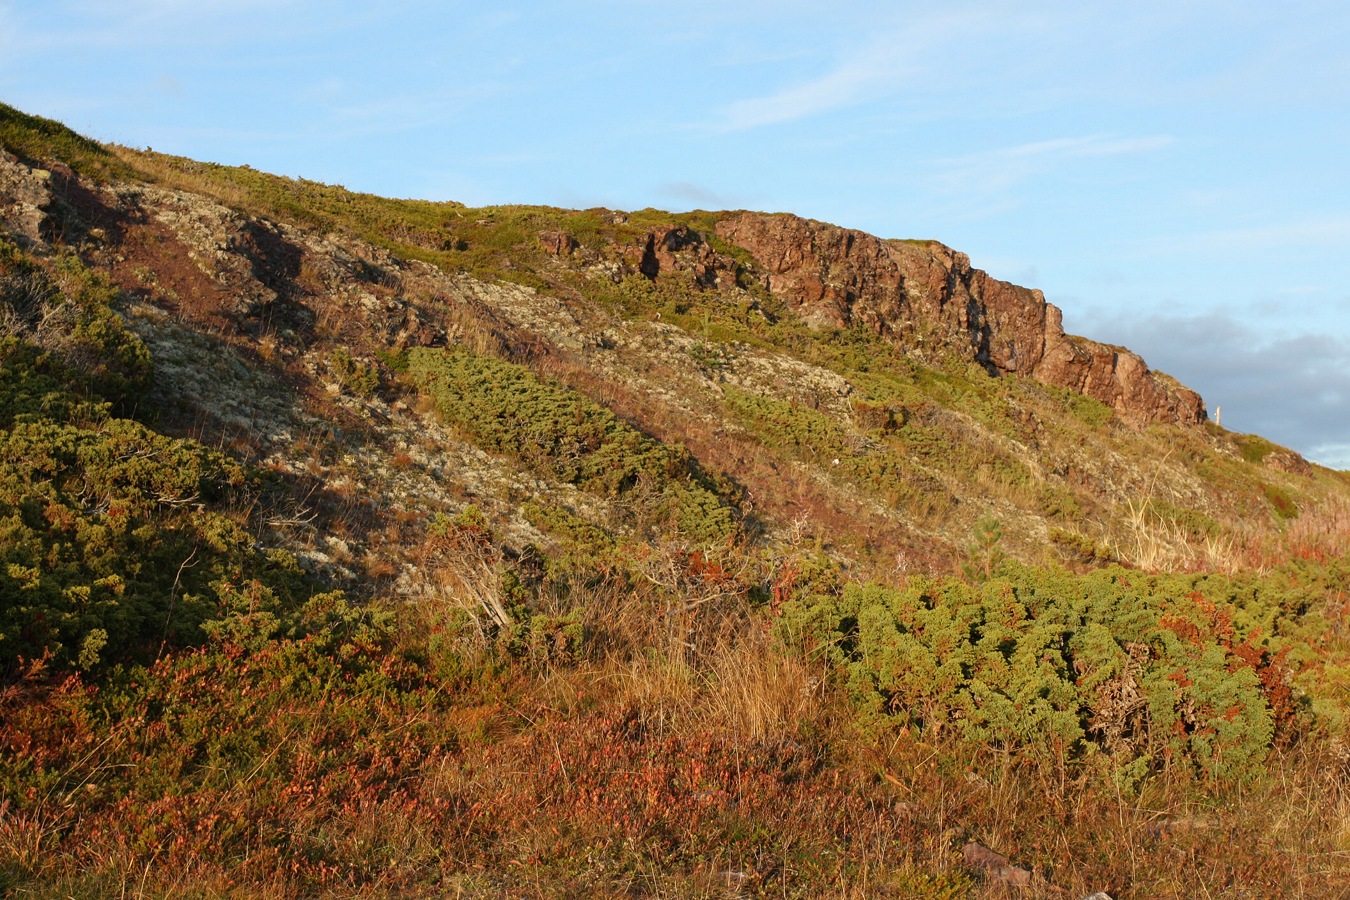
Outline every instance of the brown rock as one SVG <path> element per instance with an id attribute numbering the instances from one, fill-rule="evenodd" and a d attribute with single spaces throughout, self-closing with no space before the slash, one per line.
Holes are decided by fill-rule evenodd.
<path id="1" fill-rule="evenodd" d="M 1306 459 L 1296 452 L 1284 450 L 1268 453 L 1261 462 L 1268 468 L 1285 473 L 1306 476 L 1312 475 L 1312 468 Z"/>
<path id="2" fill-rule="evenodd" d="M 1026 886 L 1031 882 L 1032 874 L 1029 870 L 1013 865 L 1009 859 L 978 842 L 970 841 L 963 847 L 962 854 L 965 865 L 970 868 L 983 870 L 990 880 L 1000 881 L 1017 886 Z"/>
<path id="3" fill-rule="evenodd" d="M 571 235 L 563 231 L 542 231 L 538 236 L 541 244 L 546 251 L 555 256 L 563 256 L 571 253 L 578 248 L 579 244 Z"/>
<path id="4" fill-rule="evenodd" d="M 629 254 L 630 260 L 636 261 L 638 270 L 648 278 L 655 279 L 662 273 L 680 270 L 690 272 L 696 285 L 703 288 L 725 287 L 735 283 L 736 262 L 714 252 L 698 233 L 683 225 L 657 229 L 646 234 Z"/>
<path id="5" fill-rule="evenodd" d="M 905 330 L 911 323 L 912 308 L 945 280 L 937 267 L 905 274 L 881 241 L 869 235 L 809 221 L 795 216 L 745 213 L 720 222 L 716 229 L 719 235 L 747 249 L 767 272 L 766 287 L 787 302 L 809 326 L 823 328 L 865 324 L 883 334 Z"/>
<path id="6" fill-rule="evenodd" d="M 970 265 L 969 257 L 939 243 L 883 240 L 864 233 L 787 215 L 742 213 L 720 221 L 716 233 L 746 249 L 766 271 L 766 288 L 786 301 L 807 324 L 818 328 L 864 326 L 908 349 L 934 349 L 961 354 L 996 373 L 1027 375 L 1073 389 L 1104 402 L 1126 419 L 1197 424 L 1207 417 L 1199 395 L 1150 370 L 1136 353 L 1064 334 L 1060 309 L 1046 302 L 1041 292 L 997 280 Z"/>
<path id="7" fill-rule="evenodd" d="M 45 248 L 44 230 L 48 217 L 47 213 L 51 198 L 50 187 L 51 173 L 45 170 L 32 168 L 20 162 L 17 158 L 0 148 L 0 225 L 16 237 L 21 245 L 35 249 Z"/>

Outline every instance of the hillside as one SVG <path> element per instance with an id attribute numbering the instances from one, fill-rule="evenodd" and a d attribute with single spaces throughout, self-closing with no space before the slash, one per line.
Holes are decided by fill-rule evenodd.
<path id="1" fill-rule="evenodd" d="M 1323 894 L 1350 876 L 1350 761 L 1345 750 L 1350 481 L 1258 436 L 1232 433 L 1207 420 L 1202 398 L 1126 350 L 1063 333 L 1059 311 L 1037 291 L 995 280 L 937 241 L 888 240 L 786 214 L 487 208 L 374 197 L 327 185 L 91 142 L 52 122 L 0 106 L 0 461 L 1 886 L 43 896 L 135 890 L 157 894 L 852 896 L 1082 895 Z M 976 843 L 1013 859 L 1002 871 L 971 860 Z"/>

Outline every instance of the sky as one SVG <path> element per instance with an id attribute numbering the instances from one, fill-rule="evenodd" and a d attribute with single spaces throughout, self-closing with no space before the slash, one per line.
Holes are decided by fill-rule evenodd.
<path id="1" fill-rule="evenodd" d="M 1258 433 L 1327 465 L 1350 469 L 1350 3 L 1186 0 L 1093 2 L 711 0 L 469 3 L 452 0 L 0 0 L 0 101 L 57 120 L 95 139 L 315 180 L 389 196 L 488 204 L 784 210 L 890 238 L 936 238 L 999 278 L 1042 289 L 1073 333 L 1129 347 L 1196 390 L 1230 430 Z"/>

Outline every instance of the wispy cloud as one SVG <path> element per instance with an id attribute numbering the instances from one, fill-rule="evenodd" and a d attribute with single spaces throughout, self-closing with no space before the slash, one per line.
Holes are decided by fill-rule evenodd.
<path id="1" fill-rule="evenodd" d="M 1180 235 L 1172 235 L 1149 244 L 1144 248 L 1170 253 L 1179 250 L 1210 253 L 1218 251 L 1229 252 L 1292 246 L 1306 247 L 1310 245 L 1333 247 L 1340 251 L 1350 240 L 1350 215 L 1327 215 L 1306 218 L 1301 220 L 1250 227 L 1220 229 Z"/>
<path id="2" fill-rule="evenodd" d="M 6 53 L 10 52 L 15 47 L 20 31 L 16 16 L 9 3 L 0 3 L 0 47 L 3 47 Z"/>
<path id="3" fill-rule="evenodd" d="M 898 23 L 886 22 L 861 43 L 848 46 L 837 54 L 835 63 L 823 73 L 769 93 L 733 101 L 719 110 L 712 127 L 722 131 L 741 131 L 795 121 L 871 101 L 926 84 L 939 75 L 943 50 L 964 35 L 988 28 L 987 18 L 976 9 L 908 17 Z"/>
<path id="4" fill-rule="evenodd" d="M 731 103 L 722 110 L 720 125 L 726 130 L 746 130 L 800 119 L 858 103 L 886 90 L 905 75 L 908 67 L 904 60 L 878 46 L 865 50 L 834 69 L 815 79 L 798 84 L 766 96 L 750 98 Z"/>
<path id="5" fill-rule="evenodd" d="M 76 0 L 67 4 L 90 20 L 113 18 L 117 20 L 137 19 L 144 21 L 163 19 L 201 19 L 219 16 L 234 17 L 255 10 L 278 12 L 287 7 L 293 7 L 304 0 L 123 0 L 115 10 L 104 0 Z"/>
<path id="6" fill-rule="evenodd" d="M 1350 442 L 1340 443 L 1331 442 L 1310 446 L 1307 457 L 1329 467 L 1344 470 L 1350 470 Z"/>
<path id="7" fill-rule="evenodd" d="M 362 95 L 333 106 L 328 111 L 332 123 L 344 128 L 344 134 L 353 135 L 388 130 L 406 130 L 420 128 L 442 119 L 448 107 L 457 103 L 458 98 L 449 92 L 427 92 L 429 93 L 376 96 Z"/>
<path id="8" fill-rule="evenodd" d="M 1101 101 L 1118 100 L 1123 91 L 1155 102 L 1172 96 L 1157 90 L 1180 78 L 1192 81 L 1196 76 L 1144 63 L 1137 52 L 1119 52 L 1121 46 L 1166 46 L 1185 40 L 1193 50 L 1195 29 L 1212 23 L 1208 11 L 1134 5 L 1129 14 L 1088 4 L 1057 2 L 1017 6 L 994 0 L 952 0 L 935 13 L 900 7 L 889 14 L 873 9 L 850 9 L 847 5 L 833 13 L 853 42 L 837 46 L 834 57 L 813 76 L 800 75 L 780 88 L 733 101 L 719 108 L 712 124 L 721 131 L 740 131 L 792 122 L 902 94 L 927 119 L 952 119 L 979 110 L 1002 116 L 1011 110 L 1042 111 L 1089 98 Z M 1091 148 L 1103 153 L 1131 152 L 1101 144 Z M 829 35 L 823 32 L 812 47 L 829 46 Z"/>
<path id="9" fill-rule="evenodd" d="M 184 92 L 184 88 L 182 82 L 170 73 L 164 72 L 155 79 L 155 86 L 157 90 L 164 94 L 172 96 L 181 96 Z"/>
<path id="10" fill-rule="evenodd" d="M 1055 160 L 1069 158 L 1129 155 L 1157 150 L 1174 142 L 1172 136 L 1160 135 L 1130 138 L 1112 138 L 1101 134 L 1033 142 L 995 150 L 969 157 L 980 161 L 1018 159 L 1044 159 Z"/>
<path id="11" fill-rule="evenodd" d="M 989 194 L 1004 191 L 1039 173 L 1055 169 L 1073 160 L 1129 156 L 1155 152 L 1176 143 L 1170 135 L 1152 135 L 1129 137 L 1095 134 L 1051 139 L 1025 143 L 936 160 L 934 164 L 939 173 L 936 179 L 939 186 L 965 194 Z"/>
<path id="12" fill-rule="evenodd" d="M 275 23 L 295 4 L 295 0 L 143 0 L 120 4 L 111 4 L 94 0 L 68 0 L 56 3 L 56 12 L 40 11 L 15 17 L 15 27 L 22 35 L 22 50 L 31 55 L 43 55 L 55 50 L 65 53 L 75 50 L 118 50 L 125 53 L 159 47 L 181 48 L 185 46 L 214 45 L 257 31 L 260 11 Z"/>

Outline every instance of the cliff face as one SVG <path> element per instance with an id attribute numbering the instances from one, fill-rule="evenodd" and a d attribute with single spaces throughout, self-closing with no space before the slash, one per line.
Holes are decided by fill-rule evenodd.
<path id="1" fill-rule="evenodd" d="M 937 242 L 887 241 L 859 232 L 786 215 L 742 213 L 719 222 L 717 235 L 747 250 L 766 273 L 766 288 L 783 299 L 808 323 L 817 327 L 865 326 L 905 348 L 941 350 L 965 355 L 995 372 L 1024 375 L 1084 393 L 1109 405 L 1121 416 L 1137 421 L 1198 424 L 1207 417 L 1201 396 L 1150 370 L 1138 354 L 1063 333 L 1060 309 L 1046 302 L 1042 293 L 992 278 L 971 265 L 968 257 Z"/>
<path id="2" fill-rule="evenodd" d="M 969 257 L 939 243 L 890 240 L 790 215 L 746 212 L 725 217 L 716 224 L 717 236 L 747 251 L 757 265 L 751 273 L 808 324 L 817 328 L 864 326 L 909 352 L 938 357 L 953 354 L 978 362 L 994 374 L 1018 374 L 1075 390 L 1109 405 L 1124 420 L 1194 425 L 1207 419 L 1201 396 L 1152 370 L 1134 352 L 1063 333 L 1061 312 L 1038 291 L 998 280 L 971 266 Z M 71 170 L 58 164 L 50 172 L 28 168 L 7 154 L 0 158 L 0 220 L 21 239 L 38 245 L 63 231 L 67 213 L 94 200 Z M 736 260 L 710 246 L 704 235 L 683 224 L 655 229 L 620 251 L 623 268 L 653 278 L 675 269 L 687 270 L 699 289 L 730 290 L 744 274 Z M 553 256 L 569 256 L 578 245 L 565 231 L 540 233 L 541 246 Z M 253 257 L 275 255 L 263 252 L 277 241 L 256 224 L 248 228 Z M 107 213 L 82 208 L 73 218 L 99 224 Z M 267 307 L 276 293 L 265 289 L 250 305 Z"/>

